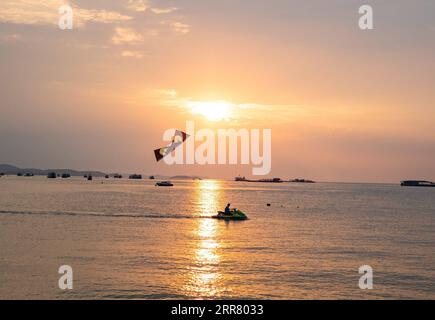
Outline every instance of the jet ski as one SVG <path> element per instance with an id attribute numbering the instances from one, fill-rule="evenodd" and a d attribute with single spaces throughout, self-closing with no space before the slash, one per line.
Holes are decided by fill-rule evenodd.
<path id="1" fill-rule="evenodd" d="M 248 218 L 243 212 L 237 209 L 233 209 L 230 214 L 220 211 L 219 210 L 218 215 L 213 216 L 212 218 L 216 219 L 225 220 L 247 220 Z"/>

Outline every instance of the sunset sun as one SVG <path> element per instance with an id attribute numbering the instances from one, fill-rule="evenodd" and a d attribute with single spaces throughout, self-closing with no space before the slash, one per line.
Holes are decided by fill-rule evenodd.
<path id="1" fill-rule="evenodd" d="M 228 102 L 224 101 L 192 101 L 187 103 L 187 106 L 193 114 L 202 115 L 210 121 L 220 121 L 225 119 L 231 116 L 232 104 Z"/>

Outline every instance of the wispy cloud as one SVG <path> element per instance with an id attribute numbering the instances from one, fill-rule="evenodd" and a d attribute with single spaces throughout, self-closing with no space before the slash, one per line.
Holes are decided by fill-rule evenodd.
<path id="1" fill-rule="evenodd" d="M 121 52 L 122 57 L 132 58 L 141 59 L 143 56 L 140 52 L 136 51 L 125 50 Z"/>
<path id="2" fill-rule="evenodd" d="M 173 31 L 177 34 L 182 35 L 186 34 L 190 32 L 190 27 L 188 24 L 177 21 L 176 21 L 165 20 L 160 23 L 163 25 L 165 25 L 170 26 Z"/>
<path id="3" fill-rule="evenodd" d="M 169 7 L 163 8 L 152 6 L 148 0 L 128 0 L 128 2 L 126 6 L 127 9 L 132 10 L 138 12 L 144 12 L 148 10 L 155 14 L 166 14 L 171 13 L 179 9 L 176 7 Z"/>
<path id="4" fill-rule="evenodd" d="M 174 12 L 178 10 L 178 8 L 177 7 L 161 8 L 154 7 L 150 9 L 153 13 L 158 14 L 166 14 Z"/>
<path id="5" fill-rule="evenodd" d="M 145 99 L 149 100 L 156 104 L 172 108 L 176 108 L 182 112 L 197 115 L 196 109 L 204 107 L 217 108 L 224 106 L 230 109 L 229 116 L 224 120 L 230 120 L 242 123 L 257 119 L 272 121 L 276 123 L 285 122 L 290 122 L 294 119 L 301 119 L 314 112 L 316 108 L 307 106 L 286 104 L 269 104 L 246 102 L 240 103 L 228 100 L 200 100 L 190 97 L 183 97 L 175 89 L 159 89 L 155 90 L 146 90 L 144 93 Z"/>
<path id="6" fill-rule="evenodd" d="M 148 1 L 144 0 L 129 0 L 127 6 L 128 9 L 139 12 L 143 12 L 147 10 L 149 7 Z"/>
<path id="7" fill-rule="evenodd" d="M 143 36 L 131 28 L 117 27 L 116 26 L 115 33 L 112 38 L 112 42 L 117 45 L 124 44 L 136 44 L 143 41 Z"/>
<path id="8" fill-rule="evenodd" d="M 37 0 L 2 0 L 0 3 L 0 22 L 6 23 L 30 25 L 58 25 L 59 16 L 58 9 L 65 4 L 65 0 L 47 0 L 43 1 Z M 74 25 L 77 26 L 82 26 L 88 22 L 111 23 L 131 20 L 132 17 L 113 11 L 80 8 L 80 7 L 72 3 L 69 3 L 73 9 Z"/>

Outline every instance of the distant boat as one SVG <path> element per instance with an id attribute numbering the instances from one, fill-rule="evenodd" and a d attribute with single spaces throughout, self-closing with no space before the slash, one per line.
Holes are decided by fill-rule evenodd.
<path id="1" fill-rule="evenodd" d="M 171 187 L 174 185 L 169 181 L 161 181 L 163 182 L 159 182 L 155 184 L 155 186 L 166 187 Z"/>
<path id="2" fill-rule="evenodd" d="M 136 174 L 132 174 L 134 175 L 130 175 L 129 178 L 130 179 L 136 180 L 140 180 L 142 179 L 142 175 Z"/>
<path id="3" fill-rule="evenodd" d="M 35 175 L 32 173 L 27 173 L 23 176 L 28 177 L 32 177 Z"/>
<path id="4" fill-rule="evenodd" d="M 150 180 L 154 180 L 155 178 L 155 176 L 150 176 L 149 178 Z"/>
<path id="5" fill-rule="evenodd" d="M 61 178 L 66 179 L 67 178 L 71 178 L 71 175 L 69 174 L 63 174 L 62 173 Z"/>
<path id="6" fill-rule="evenodd" d="M 51 172 L 47 174 L 47 178 L 52 179 L 56 179 L 57 176 L 55 172 Z"/>
<path id="7" fill-rule="evenodd" d="M 254 180 L 246 179 L 246 177 L 243 177 L 239 176 L 235 178 L 235 181 L 252 182 L 270 183 L 280 183 L 284 182 L 281 178 L 263 179 L 258 180 Z"/>
<path id="8" fill-rule="evenodd" d="M 87 178 L 88 181 L 92 181 L 93 179 L 92 175 L 89 175 Z"/>
<path id="9" fill-rule="evenodd" d="M 17 177 L 18 175 L 20 177 L 24 175 L 21 173 L 17 173 Z"/>
<path id="10" fill-rule="evenodd" d="M 281 183 L 284 181 L 279 178 L 274 178 L 272 179 L 262 179 L 257 182 L 273 183 Z"/>
<path id="11" fill-rule="evenodd" d="M 315 183 L 315 181 L 303 179 L 291 179 L 293 180 L 289 180 L 289 182 L 294 183 Z"/>
<path id="12" fill-rule="evenodd" d="M 105 175 L 105 179 L 109 179 L 109 175 Z"/>
<path id="13" fill-rule="evenodd" d="M 420 180 L 407 180 L 405 181 L 401 181 L 401 186 L 412 187 L 435 187 L 435 183 L 433 182 L 426 181 Z"/>
<path id="14" fill-rule="evenodd" d="M 120 174 L 115 174 L 114 177 L 116 179 L 121 179 L 124 177 Z"/>

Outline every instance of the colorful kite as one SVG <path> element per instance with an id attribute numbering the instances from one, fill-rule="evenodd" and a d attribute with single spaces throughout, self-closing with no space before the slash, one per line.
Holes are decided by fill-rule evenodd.
<path id="1" fill-rule="evenodd" d="M 171 153 L 178 147 L 184 143 L 189 136 L 188 134 L 179 130 L 176 130 L 171 143 L 169 146 L 154 150 L 155 158 L 156 156 L 156 161 L 158 162 L 164 158 L 166 156 Z"/>

